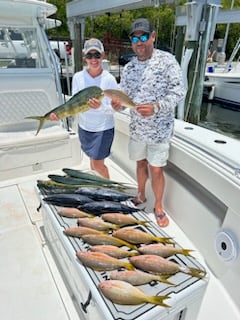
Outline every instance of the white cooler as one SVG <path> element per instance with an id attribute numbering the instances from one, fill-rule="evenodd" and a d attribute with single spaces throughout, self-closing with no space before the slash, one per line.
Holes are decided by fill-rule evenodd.
<path id="1" fill-rule="evenodd" d="M 98 288 L 98 284 L 102 281 L 109 279 L 109 272 L 98 272 L 84 266 L 76 256 L 76 252 L 80 250 L 85 251 L 90 247 L 80 239 L 66 236 L 63 232 L 64 229 L 77 225 L 77 219 L 64 218 L 58 215 L 56 207 L 49 205 L 42 201 L 42 206 L 45 236 L 55 258 L 57 264 L 65 280 L 71 296 L 80 315 L 80 319 L 99 320 L 143 320 L 147 319 L 152 320 L 194 320 L 196 319 L 207 284 L 207 277 L 200 279 L 191 276 L 180 272 L 170 277 L 169 281 L 177 285 L 172 286 L 159 282 L 152 281 L 150 284 L 139 286 L 147 295 L 167 295 L 171 297 L 165 301 L 171 308 L 167 308 L 147 303 L 131 306 L 115 304 L 103 296 Z M 182 255 L 175 255 L 169 258 L 169 259 L 182 265 L 203 269 L 205 268 L 193 257 L 186 257 Z M 150 222 L 148 227 L 141 226 L 137 226 L 137 228 L 157 236 L 165 237 L 174 236 L 167 234 L 163 231 L 154 223 Z M 136 218 L 143 220 L 148 220 L 145 212 L 141 211 L 133 214 Z"/>

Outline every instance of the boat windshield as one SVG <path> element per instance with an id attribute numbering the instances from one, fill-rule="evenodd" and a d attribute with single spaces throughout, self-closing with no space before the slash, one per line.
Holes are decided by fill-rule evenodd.
<path id="1" fill-rule="evenodd" d="M 36 28 L 30 28 L 18 27 L 16 28 L 3 26 L 2 28 L 0 25 L 0 69 L 3 68 L 46 68 L 46 62 L 41 48 L 37 36 L 37 32 Z"/>

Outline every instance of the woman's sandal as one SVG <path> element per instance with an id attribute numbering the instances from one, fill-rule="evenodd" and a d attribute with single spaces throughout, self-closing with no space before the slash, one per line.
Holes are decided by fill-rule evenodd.
<path id="1" fill-rule="evenodd" d="M 156 219 L 157 224 L 161 227 L 167 227 L 169 223 L 169 220 L 166 214 L 167 213 L 162 212 L 164 213 L 156 213 L 154 210 L 154 214 Z"/>

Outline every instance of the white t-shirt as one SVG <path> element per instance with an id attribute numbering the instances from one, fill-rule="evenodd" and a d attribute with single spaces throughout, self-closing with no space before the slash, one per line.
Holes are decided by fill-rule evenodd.
<path id="1" fill-rule="evenodd" d="M 108 97 L 104 97 L 100 107 L 96 109 L 91 109 L 85 112 L 79 114 L 79 126 L 83 129 L 87 131 L 93 132 L 97 132 L 106 130 L 110 129 L 114 127 L 114 119 L 113 115 L 114 111 L 111 106 L 111 101 Z M 94 86 L 99 86 L 102 90 L 109 89 L 118 89 L 118 85 L 116 80 L 114 76 L 105 70 L 97 77 L 93 78 L 85 69 L 74 74 L 72 81 L 72 95 L 87 87 Z"/>

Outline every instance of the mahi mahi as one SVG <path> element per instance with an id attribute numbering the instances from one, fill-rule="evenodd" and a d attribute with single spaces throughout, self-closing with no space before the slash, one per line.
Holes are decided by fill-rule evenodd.
<path id="1" fill-rule="evenodd" d="M 40 122 L 36 134 L 37 135 L 41 129 L 45 121 L 50 120 L 50 114 L 54 113 L 59 119 L 62 118 L 66 118 L 66 117 L 75 115 L 79 113 L 84 112 L 90 109 L 90 107 L 88 104 L 88 100 L 92 98 L 96 98 L 97 99 L 102 100 L 103 96 L 103 92 L 100 88 L 96 86 L 92 86 L 79 91 L 79 92 L 72 96 L 68 101 L 61 105 L 51 110 L 44 115 L 42 116 L 31 116 L 24 118 L 27 119 L 32 119 L 39 120 Z"/>

